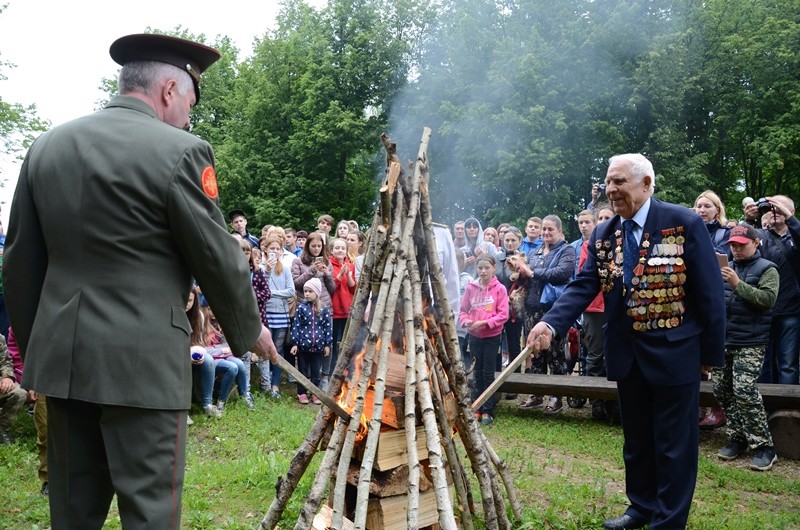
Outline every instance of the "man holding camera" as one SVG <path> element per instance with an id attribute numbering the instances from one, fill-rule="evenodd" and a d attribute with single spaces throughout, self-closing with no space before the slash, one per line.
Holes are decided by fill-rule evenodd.
<path id="1" fill-rule="evenodd" d="M 794 216 L 795 208 L 792 199 L 782 194 L 753 201 L 745 207 L 745 215 L 747 223 L 754 223 L 763 216 L 769 224 L 770 229 L 758 229 L 764 257 L 777 264 L 780 275 L 780 289 L 773 313 L 769 344 L 767 348 L 761 375 L 758 381 L 763 383 L 800 384 L 800 253 L 797 248 L 800 243 L 800 221 Z"/>

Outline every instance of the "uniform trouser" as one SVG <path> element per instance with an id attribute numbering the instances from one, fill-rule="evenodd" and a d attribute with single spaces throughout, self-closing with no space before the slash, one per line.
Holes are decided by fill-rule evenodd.
<path id="1" fill-rule="evenodd" d="M 727 432 L 731 441 L 745 442 L 750 449 L 773 445 L 762 397 L 756 385 L 756 381 L 760 373 L 765 346 L 751 346 L 738 348 L 726 348 L 724 367 L 713 369 L 713 392 L 725 412 L 728 426 Z"/>
<path id="2" fill-rule="evenodd" d="M 25 403 L 27 396 L 27 392 L 19 387 L 20 386 L 15 383 L 13 387 L 8 393 L 0 394 L 0 429 L 9 429 L 16 419 L 18 413 Z"/>
<path id="3" fill-rule="evenodd" d="M 185 466 L 186 410 L 159 410 L 95 404 L 76 400 L 47 397 L 49 491 L 52 530 L 71 529 L 101 529 L 106 519 L 112 498 L 116 492 L 122 527 L 126 529 L 176 529 L 180 527 L 181 499 Z"/>
<path id="4" fill-rule="evenodd" d="M 45 395 L 38 394 L 34 407 L 34 413 L 33 418 L 36 431 L 36 443 L 38 452 L 39 464 L 38 475 L 41 482 L 43 483 L 48 481 L 47 457 L 47 404 Z"/>
<path id="5" fill-rule="evenodd" d="M 626 493 L 631 503 L 626 513 L 638 521 L 650 524 L 650 530 L 679 529 L 685 528 L 696 483 L 699 447 L 699 366 L 697 380 L 687 384 L 666 386 L 655 385 L 647 380 L 635 361 L 630 372 L 617 383 L 624 438 L 623 454 L 626 472 Z"/>

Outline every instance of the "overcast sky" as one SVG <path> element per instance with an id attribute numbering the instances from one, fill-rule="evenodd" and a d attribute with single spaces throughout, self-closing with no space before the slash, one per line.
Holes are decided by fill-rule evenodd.
<path id="1" fill-rule="evenodd" d="M 146 28 L 170 31 L 179 25 L 193 34 L 204 34 L 209 42 L 219 35 L 229 36 L 246 57 L 251 54 L 253 38 L 260 37 L 272 27 L 280 6 L 277 1 L 231 0 L 216 1 L 200 0 L 187 1 L 139 0 L 132 2 L 114 2 L 95 0 L 0 0 L 0 5 L 7 3 L 7 8 L 0 15 L 0 61 L 16 64 L 14 69 L 3 68 L 2 72 L 9 79 L 0 82 L 0 96 L 6 103 L 36 104 L 39 116 L 56 125 L 93 111 L 104 94 L 98 89 L 102 78 L 115 76 L 118 68 L 108 54 L 109 45 L 117 38 L 127 34 L 144 32 Z M 19 166 L 6 160 L 2 162 L 2 178 L 8 179 L 0 191 L 3 224 L 7 227 L 8 213 Z M 316 7 L 325 4 L 323 0 L 306 1 Z"/>

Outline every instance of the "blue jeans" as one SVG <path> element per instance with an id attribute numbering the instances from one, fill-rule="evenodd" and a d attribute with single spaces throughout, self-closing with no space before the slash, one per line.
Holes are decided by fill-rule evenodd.
<path id="1" fill-rule="evenodd" d="M 798 359 L 800 354 L 800 315 L 786 315 L 773 318 L 770 333 L 770 340 L 767 348 L 761 373 L 758 383 L 799 384 L 799 375 L 800 371 Z"/>
<path id="2" fill-rule="evenodd" d="M 243 372 L 243 363 L 238 357 L 232 357 L 225 359 L 216 359 L 215 374 L 222 376 L 220 384 L 218 399 L 222 401 L 226 401 L 235 380 L 240 387 L 239 391 L 241 395 L 241 384 L 243 384 L 240 373 Z"/>
<path id="3" fill-rule="evenodd" d="M 312 352 L 298 349 L 297 358 L 300 372 L 308 378 L 312 383 L 318 387 L 320 386 L 320 382 L 323 357 L 323 352 Z M 306 394 L 308 390 L 298 382 L 297 387 L 298 395 Z"/>
<path id="4" fill-rule="evenodd" d="M 204 408 L 207 405 L 211 404 L 215 377 L 215 361 L 211 354 L 206 352 L 204 356 L 204 361 L 201 365 L 192 364 L 192 371 L 199 371 L 199 388 L 201 396 L 201 404 Z"/>
<path id="5" fill-rule="evenodd" d="M 477 399 L 491 384 L 494 380 L 496 360 L 501 343 L 501 335 L 485 338 L 479 338 L 472 335 L 468 335 L 469 347 L 475 360 L 473 396 L 473 401 Z M 491 414 L 497 400 L 493 396 L 483 404 L 477 412 Z"/>
<path id="6" fill-rule="evenodd" d="M 259 359 L 258 366 L 260 374 L 260 383 L 262 392 L 266 392 L 270 390 L 270 385 L 273 387 L 279 387 L 282 370 L 279 365 L 270 365 L 269 361 Z M 270 328 L 274 344 L 279 355 L 285 358 L 284 344 L 288 328 Z"/>
<path id="7" fill-rule="evenodd" d="M 330 377 L 335 368 L 338 359 L 340 342 L 342 341 L 347 319 L 345 318 L 333 318 L 332 322 L 333 342 L 330 355 L 323 359 L 322 374 L 326 378 Z"/>

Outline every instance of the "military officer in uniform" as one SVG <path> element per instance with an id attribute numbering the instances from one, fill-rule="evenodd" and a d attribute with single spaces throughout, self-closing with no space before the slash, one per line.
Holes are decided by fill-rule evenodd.
<path id="1" fill-rule="evenodd" d="M 623 515 L 606 520 L 602 525 L 608 529 L 648 528 L 656 530 L 685 528 L 696 481 L 698 458 L 699 385 L 701 372 L 723 364 L 725 325 L 724 296 L 720 270 L 704 223 L 693 211 L 652 198 L 655 176 L 651 162 L 638 153 L 612 156 L 605 181 L 607 195 L 616 216 L 596 227 L 590 239 L 588 259 L 576 280 L 571 283 L 553 307 L 531 331 L 526 344 L 535 352 L 548 347 L 555 332 L 562 335 L 600 290 L 604 293 L 606 319 L 605 350 L 608 380 L 617 381 L 624 435 L 623 453 L 626 469 L 626 492 L 631 504 Z"/>
<path id="2" fill-rule="evenodd" d="M 55 128 L 34 141 L 23 163 L 11 210 L 3 275 L 9 312 L 26 365 L 23 386 L 47 396 L 49 485 L 52 529 L 102 528 L 113 494 L 117 495 L 122 526 L 127 529 L 179 528 L 185 457 L 185 429 L 191 389 L 189 350 L 190 325 L 184 311 L 193 277 L 198 281 L 235 354 L 254 351 L 264 358 L 277 358 L 269 331 L 262 326 L 245 262 L 235 240 L 228 235 L 218 203 L 213 152 L 208 143 L 187 132 L 190 109 L 199 101 L 200 74 L 220 57 L 217 51 L 201 44 L 161 35 L 128 35 L 111 44 L 110 55 L 121 66 L 118 94 L 104 109 Z"/>

